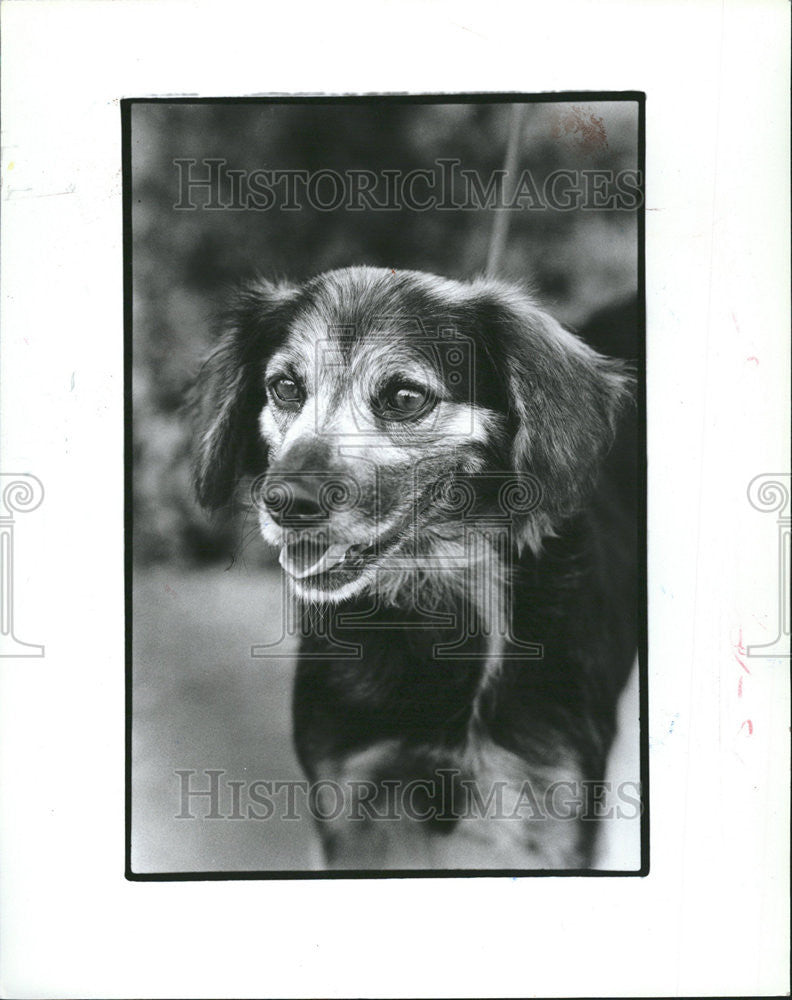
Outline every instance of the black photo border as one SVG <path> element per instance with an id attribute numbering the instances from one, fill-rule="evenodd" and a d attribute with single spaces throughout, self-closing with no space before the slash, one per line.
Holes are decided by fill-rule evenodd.
<path id="1" fill-rule="evenodd" d="M 449 94 L 269 95 L 220 98 L 183 96 L 126 98 L 120 101 L 121 125 L 123 239 L 124 478 L 125 740 L 125 879 L 139 882 L 266 880 L 496 877 L 644 877 L 649 874 L 650 860 L 648 665 L 646 374 L 645 220 L 646 182 L 646 93 L 637 91 L 556 91 L 543 93 L 478 92 Z M 638 106 L 638 167 L 643 197 L 637 211 L 637 293 L 639 332 L 637 357 L 639 369 L 636 414 L 639 486 L 639 559 L 641 566 L 638 599 L 639 704 L 641 807 L 641 864 L 638 870 L 576 869 L 459 869 L 415 870 L 409 869 L 324 871 L 304 870 L 226 871 L 141 873 L 132 871 L 132 747 L 133 707 L 132 624 L 133 618 L 133 525 L 132 466 L 133 446 L 132 365 L 133 347 L 132 140 L 131 129 L 132 107 L 138 104 L 211 104 L 215 105 L 266 104 L 360 105 L 371 104 L 579 103 L 584 102 L 636 102 Z"/>

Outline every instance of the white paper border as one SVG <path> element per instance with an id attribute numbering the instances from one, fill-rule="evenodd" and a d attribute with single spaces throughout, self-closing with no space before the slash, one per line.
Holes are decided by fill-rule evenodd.
<path id="1" fill-rule="evenodd" d="M 789 691 L 785 661 L 750 659 L 750 738 L 744 726 L 747 701 L 737 696 L 737 642 L 762 642 L 777 604 L 775 521 L 747 504 L 746 489 L 754 475 L 788 470 L 789 275 L 789 10 L 785 2 L 486 4 L 261 4 L 118 0 L 11 0 L 3 6 L 2 397 L 3 469 L 36 474 L 46 499 L 17 525 L 16 626 L 19 637 L 45 645 L 44 658 L 0 660 L 2 909 L 2 991 L 12 997 L 755 995 L 787 991 Z M 546 91 L 550 90 L 641 90 L 647 93 L 647 256 L 649 451 L 651 873 L 646 879 L 476 879 L 135 884 L 124 880 L 123 459 L 120 98 L 153 95 L 229 96 L 260 93 Z"/>

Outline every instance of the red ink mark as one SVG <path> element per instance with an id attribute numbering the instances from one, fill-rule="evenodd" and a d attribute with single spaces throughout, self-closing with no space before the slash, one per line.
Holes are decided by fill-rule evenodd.
<path id="1" fill-rule="evenodd" d="M 747 657 L 747 652 L 743 644 L 742 627 L 739 628 L 737 643 L 732 642 L 733 656 L 737 663 L 747 675 L 751 676 L 751 672 L 741 657 Z M 747 735 L 752 736 L 754 731 L 753 720 L 747 717 L 742 723 L 738 731 L 738 735 L 747 727 Z M 738 699 L 742 699 L 744 694 L 744 675 L 738 675 L 737 692 Z"/>
<path id="2" fill-rule="evenodd" d="M 165 583 L 164 588 L 166 592 L 175 596 L 176 596 L 176 592 L 167 584 L 166 585 Z"/>
<path id="3" fill-rule="evenodd" d="M 586 153 L 593 153 L 608 149 L 607 136 L 603 118 L 585 110 L 580 105 L 573 105 L 570 110 L 560 113 L 556 112 L 556 119 L 553 125 L 552 134 L 554 138 L 559 139 L 564 135 L 572 138 L 580 150 Z"/>
<path id="4" fill-rule="evenodd" d="M 759 362 L 759 361 L 757 357 L 753 356 L 749 356 L 746 360 L 749 361 L 754 361 L 758 366 Z"/>
<path id="5" fill-rule="evenodd" d="M 396 273 L 394 269 L 391 269 L 393 275 L 395 276 L 395 272 Z"/>
<path id="6" fill-rule="evenodd" d="M 733 310 L 731 312 L 731 316 L 733 320 L 735 326 L 738 332 L 741 332 L 736 316 Z"/>
<path id="7" fill-rule="evenodd" d="M 750 675 L 751 672 L 738 656 L 735 653 L 735 659 L 745 672 Z"/>

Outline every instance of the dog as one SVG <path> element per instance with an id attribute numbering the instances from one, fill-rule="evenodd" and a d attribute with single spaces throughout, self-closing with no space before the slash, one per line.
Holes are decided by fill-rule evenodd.
<path id="1" fill-rule="evenodd" d="M 630 424 L 634 380 L 626 362 L 599 354 L 540 308 L 526 290 L 488 278 L 458 281 L 413 271 L 352 267 L 324 273 L 302 284 L 254 280 L 240 287 L 223 319 L 221 335 L 198 381 L 199 430 L 193 480 L 200 504 L 216 511 L 232 502 L 240 483 L 249 482 L 264 540 L 276 547 L 301 617 L 293 714 L 297 755 L 308 778 L 334 799 L 317 822 L 328 867 L 349 870 L 579 870 L 592 866 L 598 803 L 582 792 L 601 785 L 614 732 L 616 701 L 635 660 L 637 620 L 637 476 L 634 438 L 622 446 L 620 427 Z"/>

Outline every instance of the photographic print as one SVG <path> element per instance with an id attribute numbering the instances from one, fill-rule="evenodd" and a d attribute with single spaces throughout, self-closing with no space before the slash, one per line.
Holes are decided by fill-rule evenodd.
<path id="1" fill-rule="evenodd" d="M 643 270 L 643 94 L 555 94 L 123 101 L 125 214 L 127 579 L 127 876 L 132 879 L 497 874 L 647 874 L 649 839 L 646 707 L 646 453 Z"/>
<path id="2" fill-rule="evenodd" d="M 0 640 L 0 994 L 15 997 L 777 996 L 789 994 L 789 185 L 789 4 L 761 3 L 617 4 L 227 5 L 58 2 L 2 4 L 2 104 L 0 378 Z"/>

